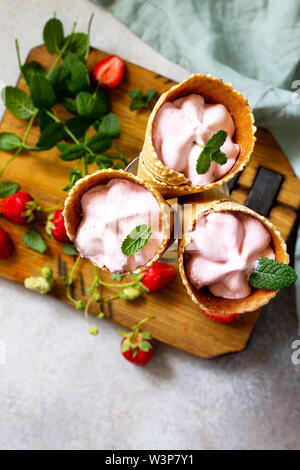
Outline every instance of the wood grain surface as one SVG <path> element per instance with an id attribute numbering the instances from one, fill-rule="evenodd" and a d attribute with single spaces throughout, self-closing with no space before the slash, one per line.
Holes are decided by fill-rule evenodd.
<path id="1" fill-rule="evenodd" d="M 174 283 L 161 292 L 143 297 L 131 303 L 119 300 L 106 305 L 105 312 L 106 318 L 128 328 L 146 316 L 155 317 L 145 327 L 153 333 L 153 338 L 203 358 L 210 358 L 227 353 L 239 351 L 244 349 L 258 319 L 261 311 L 243 315 L 229 325 L 218 324 L 206 318 L 187 295 L 178 275 Z M 295 221 L 300 202 L 300 183 L 287 159 L 272 136 L 265 130 L 259 129 L 257 133 L 257 144 L 249 165 L 234 183 L 232 193 L 233 198 L 239 202 L 246 203 L 260 167 L 270 169 L 283 176 L 283 180 L 275 195 L 275 200 L 270 211 L 270 219 L 287 239 Z M 12 180 L 18 182 L 22 190 L 27 191 L 40 200 L 42 205 L 49 208 L 65 200 L 66 193 L 61 190 L 67 183 L 69 170 L 73 164 L 59 160 L 57 149 L 36 153 L 24 152 L 8 167 L 3 180 Z M 138 155 L 142 147 L 149 111 L 145 110 L 130 112 L 129 107 L 130 102 L 129 91 L 133 88 L 141 88 L 145 91 L 154 87 L 160 95 L 175 82 L 130 63 L 126 63 L 126 72 L 120 86 L 114 90 L 109 90 L 113 110 L 118 116 L 121 123 L 121 136 L 116 141 L 128 158 L 132 159 Z M 14 225 L 3 218 L 0 223 L 11 235 L 16 246 L 16 253 L 8 260 L 0 262 L 0 276 L 22 284 L 27 276 L 38 275 L 41 266 L 48 265 L 52 267 L 56 278 L 60 278 L 52 295 L 67 303 L 62 277 L 71 271 L 73 258 L 63 254 L 61 245 L 47 238 L 48 250 L 44 256 L 31 251 L 22 244 L 22 236 L 27 228 Z M 82 261 L 75 282 L 74 297 L 85 299 L 88 287 L 93 283 L 93 268 L 90 262 Z M 16 118 L 6 111 L 0 128 L 1 132 L 14 132 L 21 137 L 24 135 L 27 123 Z M 49 56 L 44 47 L 40 46 L 31 51 L 27 60 L 38 60 L 49 68 L 54 60 L 54 56 Z M 99 60 L 107 56 L 104 52 L 92 48 L 88 62 L 89 69 Z M 38 123 L 35 123 L 28 143 L 33 145 L 37 142 L 39 134 Z M 57 105 L 54 112 L 63 120 L 68 117 L 66 111 Z M 9 158 L 9 154 L 1 150 L 0 159 L 1 165 Z M 102 293 L 105 297 L 116 293 L 115 289 L 105 288 Z M 17 85 L 22 89 L 27 90 L 21 78 Z M 103 280 L 111 280 L 110 276 L 103 272 L 101 276 Z M 97 308 L 93 303 L 90 310 L 94 314 Z M 83 334 L 87 334 L 85 324 L 83 319 Z M 101 323 L 100 334 L 95 340 L 101 341 Z"/>

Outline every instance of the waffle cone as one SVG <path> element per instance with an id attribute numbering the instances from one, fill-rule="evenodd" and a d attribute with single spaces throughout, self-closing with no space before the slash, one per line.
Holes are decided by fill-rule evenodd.
<path id="1" fill-rule="evenodd" d="M 162 194 L 167 197 L 185 195 L 202 192 L 221 185 L 226 182 L 230 181 L 235 175 L 243 169 L 248 162 L 254 148 L 256 127 L 254 125 L 254 120 L 252 112 L 247 101 L 239 91 L 233 88 L 232 84 L 223 82 L 222 80 L 205 74 L 194 74 L 182 82 L 172 87 L 159 98 L 148 120 L 143 148 L 141 154 L 139 165 L 138 175 L 155 186 L 159 187 Z M 165 166 L 158 157 L 154 148 L 152 138 L 153 123 L 156 115 L 160 107 L 167 101 L 173 101 L 179 98 L 193 93 L 202 95 L 207 103 L 220 103 L 224 105 L 231 115 L 235 125 L 235 131 L 234 142 L 240 145 L 240 153 L 234 165 L 228 173 L 218 180 L 202 186 L 192 186 L 189 181 L 183 174 L 176 171 Z"/>
<path id="2" fill-rule="evenodd" d="M 169 247 L 173 240 L 173 229 L 174 227 L 173 214 L 168 205 L 158 191 L 146 182 L 137 177 L 122 170 L 107 169 L 96 172 L 83 178 L 76 183 L 70 192 L 65 202 L 64 211 L 65 227 L 70 240 L 74 242 L 82 217 L 81 199 L 84 193 L 97 186 L 102 184 L 106 184 L 109 180 L 116 178 L 123 179 L 142 185 L 151 192 L 157 201 L 161 209 L 163 230 L 163 239 L 159 249 L 151 260 L 146 264 L 134 271 L 140 272 L 148 268 L 158 260 Z M 107 271 L 109 270 L 104 266 L 101 268 Z"/>
<path id="3" fill-rule="evenodd" d="M 185 272 L 184 259 L 184 254 L 185 248 L 191 240 L 190 232 L 198 218 L 212 212 L 233 211 L 251 215 L 262 222 L 271 235 L 273 249 L 275 253 L 275 260 L 288 264 L 289 258 L 286 249 L 286 245 L 280 234 L 274 226 L 269 220 L 248 208 L 230 200 L 220 200 L 214 199 L 212 194 L 210 200 L 203 199 L 206 193 L 192 196 L 185 198 L 183 208 L 183 234 L 178 247 L 178 259 L 180 275 L 188 293 L 192 300 L 201 308 L 212 313 L 235 314 L 240 314 L 256 310 L 266 304 L 279 292 L 275 290 L 259 289 L 252 289 L 252 293 L 248 297 L 241 299 L 227 299 L 215 296 L 205 287 L 198 289 L 192 285 Z"/>

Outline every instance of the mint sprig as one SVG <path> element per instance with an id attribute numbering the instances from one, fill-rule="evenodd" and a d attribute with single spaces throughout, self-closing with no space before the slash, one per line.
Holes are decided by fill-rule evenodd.
<path id="1" fill-rule="evenodd" d="M 34 251 L 35 251 L 42 254 L 46 251 L 47 247 L 47 246 L 43 238 L 38 231 L 33 228 L 29 228 L 27 232 L 25 233 L 23 237 L 23 241 L 26 246 Z"/>
<path id="2" fill-rule="evenodd" d="M 133 255 L 138 251 L 145 246 L 152 233 L 151 228 L 145 224 L 141 224 L 143 225 L 136 226 L 131 232 L 124 240 L 121 247 L 123 254 L 129 256 Z"/>
<path id="3" fill-rule="evenodd" d="M 10 196 L 14 194 L 18 191 L 19 187 L 20 186 L 16 183 L 12 182 L 0 182 L 0 198 L 4 198 Z"/>
<path id="4" fill-rule="evenodd" d="M 272 260 L 268 258 L 261 257 L 258 261 L 258 266 L 256 270 L 250 275 L 249 280 L 250 285 L 256 288 L 264 288 L 270 290 L 277 290 L 282 288 L 287 287 L 296 282 L 297 278 L 297 275 L 294 269 L 290 266 L 283 263 Z"/>
<path id="5" fill-rule="evenodd" d="M 7 132 L 0 133 L 0 150 L 15 152 L 0 167 L 0 180 L 9 164 L 23 151 L 45 151 L 56 146 L 60 151 L 60 158 L 64 161 L 77 161 L 74 168 L 70 172 L 69 182 L 63 190 L 69 190 L 82 177 L 88 175 L 88 165 L 95 163 L 100 169 L 109 168 L 119 169 L 127 166 L 128 161 L 120 149 L 118 155 L 104 155 L 114 144 L 113 139 L 119 137 L 121 129 L 118 117 L 111 111 L 110 98 L 106 91 L 90 80 L 90 70 L 87 64 L 90 47 L 89 39 L 92 16 L 89 21 L 87 33 L 75 32 L 76 26 L 74 22 L 71 34 L 65 35 L 63 23 L 54 16 L 45 25 L 43 31 L 43 38 L 48 53 L 57 55 L 49 71 L 39 61 L 31 61 L 22 65 L 18 40 L 16 40 L 16 49 L 19 68 L 23 79 L 27 87 L 26 92 L 15 87 L 9 86 L 5 88 L 3 95 L 7 109 L 15 116 L 20 119 L 29 121 L 23 139 L 15 134 Z M 63 121 L 54 113 L 52 107 L 60 102 L 73 116 Z M 27 141 L 38 117 L 40 134 L 34 146 L 28 146 Z M 144 95 L 138 90 L 135 98 L 141 97 L 141 102 L 136 105 L 148 106 L 156 90 L 150 90 Z M 97 133 L 92 136 L 89 131 L 92 126 Z"/>
<path id="6" fill-rule="evenodd" d="M 205 146 L 195 141 L 194 140 L 194 144 L 199 146 L 203 149 L 200 154 L 197 160 L 196 166 L 196 170 L 198 174 L 205 174 L 209 169 L 212 161 L 214 161 L 220 165 L 224 165 L 227 161 L 227 157 L 225 153 L 220 150 L 220 148 L 224 143 L 227 136 L 227 132 L 223 130 L 219 130 L 206 142 Z"/>
<path id="7" fill-rule="evenodd" d="M 156 89 L 149 89 L 143 96 L 143 93 L 141 89 L 132 89 L 130 92 L 131 101 L 130 105 L 130 109 L 131 111 L 143 108 L 149 108 L 152 100 L 156 93 Z"/>
<path id="8" fill-rule="evenodd" d="M 64 243 L 62 248 L 64 253 L 69 256 L 78 256 L 78 252 L 76 248 L 73 243 Z"/>

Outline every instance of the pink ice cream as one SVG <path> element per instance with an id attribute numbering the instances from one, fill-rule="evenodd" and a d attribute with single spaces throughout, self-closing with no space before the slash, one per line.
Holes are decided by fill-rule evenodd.
<path id="1" fill-rule="evenodd" d="M 108 268 L 110 272 L 115 273 L 126 271 L 133 271 L 150 261 L 158 250 L 161 244 L 163 236 L 161 214 L 159 204 L 150 191 L 138 184 L 124 179 L 111 179 L 108 183 L 93 188 L 84 194 L 81 201 L 83 216 L 75 241 L 76 247 L 82 256 L 90 259 L 96 266 Z M 142 224 L 146 224 L 151 227 L 152 233 L 145 246 L 135 254 L 130 256 L 124 255 L 121 249 L 122 242 L 135 227 Z"/>
<path id="2" fill-rule="evenodd" d="M 172 102 L 167 102 L 162 105 L 157 114 L 154 121 L 153 132 L 153 144 L 159 159 L 163 162 L 164 165 L 176 171 L 184 174 L 190 181 L 192 185 L 198 185 L 202 186 L 217 180 L 226 174 L 233 166 L 238 156 L 240 150 L 239 145 L 233 143 L 232 138 L 235 131 L 235 127 L 231 116 L 225 107 L 221 104 L 206 104 L 202 96 L 196 94 L 192 94 L 176 100 Z M 202 148 L 192 142 L 196 141 L 204 146 L 211 136 L 219 130 L 225 130 L 228 134 L 225 142 L 221 149 L 227 155 L 227 163 L 222 166 L 213 161 L 207 173 L 200 175 L 196 173 L 196 163 Z"/>
<path id="3" fill-rule="evenodd" d="M 191 233 L 191 242 L 186 246 L 185 261 L 186 273 L 192 284 L 199 289 L 206 285 L 213 295 L 229 299 L 239 299 L 247 297 L 251 292 L 251 288 L 248 282 L 248 278 L 255 268 L 258 258 L 265 257 L 275 260 L 275 254 L 270 245 L 271 237 L 268 231 L 260 221 L 250 215 L 232 212 L 210 213 L 199 220 Z"/>

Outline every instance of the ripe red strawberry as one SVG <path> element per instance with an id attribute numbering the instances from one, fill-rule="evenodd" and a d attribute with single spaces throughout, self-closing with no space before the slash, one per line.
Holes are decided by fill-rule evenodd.
<path id="1" fill-rule="evenodd" d="M 14 250 L 14 246 L 12 241 L 10 237 L 4 229 L 0 227 L 0 259 L 5 259 L 9 258 L 12 254 Z"/>
<path id="2" fill-rule="evenodd" d="M 30 223 L 34 220 L 34 216 L 35 212 L 41 210 L 41 206 L 35 201 L 33 199 L 28 193 L 24 192 L 18 192 L 0 200 L 0 212 L 2 216 L 10 220 L 15 223 L 20 225 Z"/>
<path id="3" fill-rule="evenodd" d="M 104 59 L 103 59 L 96 64 L 93 69 L 92 74 L 95 80 L 101 85 L 106 87 L 113 88 L 118 86 L 122 78 L 124 73 L 125 65 L 123 61 L 118 55 L 112 55 Z"/>
<path id="4" fill-rule="evenodd" d="M 176 271 L 174 267 L 167 263 L 161 262 L 157 262 L 151 267 L 146 270 L 144 276 L 141 281 L 149 290 L 150 292 L 154 292 L 160 290 L 166 286 L 175 279 L 176 275 Z"/>
<path id="5" fill-rule="evenodd" d="M 119 333 L 124 337 L 121 343 L 121 350 L 122 354 L 128 361 L 140 366 L 144 366 L 152 357 L 154 353 L 154 348 L 153 343 L 151 339 L 152 336 L 150 332 L 140 332 L 139 328 L 142 324 L 151 319 L 150 317 L 147 317 L 134 326 L 132 331 L 129 333 L 119 330 Z"/>
<path id="6" fill-rule="evenodd" d="M 232 322 L 235 318 L 239 318 L 241 316 L 238 314 L 227 315 L 229 314 L 212 313 L 204 310 L 202 310 L 203 314 L 207 317 L 214 321 L 225 324 L 228 324 Z"/>
<path id="7" fill-rule="evenodd" d="M 46 227 L 46 232 L 56 240 L 61 243 L 66 243 L 70 242 L 70 240 L 66 232 L 66 230 L 64 220 L 63 211 L 64 210 L 61 209 L 57 210 L 52 214 L 48 217 L 48 221 Z"/>

